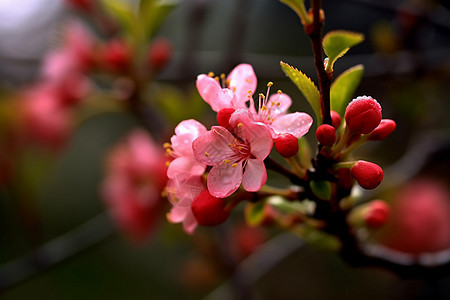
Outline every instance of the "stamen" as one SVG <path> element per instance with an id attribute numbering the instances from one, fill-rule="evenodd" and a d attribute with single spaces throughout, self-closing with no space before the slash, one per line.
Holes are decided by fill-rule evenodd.
<path id="1" fill-rule="evenodd" d="M 243 124 L 242 123 L 238 123 L 237 127 L 240 128 L 244 127 L 243 126 Z"/>
<path id="2" fill-rule="evenodd" d="M 283 92 L 280 90 L 277 91 L 278 94 L 282 94 Z"/>
<path id="3" fill-rule="evenodd" d="M 219 77 L 217 76 L 213 78 L 218 82 L 219 82 Z"/>
<path id="4" fill-rule="evenodd" d="M 232 167 L 236 168 L 237 167 L 237 163 L 234 163 L 233 162 Z"/>
<path id="5" fill-rule="evenodd" d="M 231 160 L 227 159 L 223 161 L 227 164 L 231 163 L 230 162 L 230 161 Z"/>
<path id="6" fill-rule="evenodd" d="M 205 156 L 208 157 L 209 157 L 209 153 L 207 152 L 205 152 Z"/>
<path id="7" fill-rule="evenodd" d="M 208 75 L 209 77 L 213 77 L 216 75 L 212 72 L 209 72 Z"/>
<path id="8" fill-rule="evenodd" d="M 165 164 L 166 167 L 170 167 L 169 166 L 171 162 L 170 161 L 166 161 Z"/>
<path id="9" fill-rule="evenodd" d="M 273 84 L 273 82 L 268 82 L 267 85 L 267 87 L 271 87 Z"/>
<path id="10" fill-rule="evenodd" d="M 172 145 L 169 143 L 167 142 L 163 144 L 163 146 L 165 149 L 170 148 L 171 148 Z"/>

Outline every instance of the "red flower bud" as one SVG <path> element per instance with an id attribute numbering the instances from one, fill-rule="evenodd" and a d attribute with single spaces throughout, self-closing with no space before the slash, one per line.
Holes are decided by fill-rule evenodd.
<path id="1" fill-rule="evenodd" d="M 381 106 L 376 100 L 369 96 L 361 96 L 363 97 L 358 97 L 348 104 L 345 113 L 345 119 L 348 127 L 352 133 L 368 134 L 377 127 L 380 123 L 382 116 L 381 110 Z"/>
<path id="2" fill-rule="evenodd" d="M 335 129 L 333 126 L 327 124 L 323 124 L 318 127 L 316 131 L 316 136 L 320 144 L 324 145 L 325 146 L 330 146 L 334 144 L 336 140 Z"/>
<path id="3" fill-rule="evenodd" d="M 333 110 L 331 110 L 330 115 L 331 113 L 332 125 L 335 129 L 338 129 L 340 125 L 342 120 L 340 114 Z"/>
<path id="4" fill-rule="evenodd" d="M 231 116 L 235 111 L 235 109 L 233 108 L 225 108 L 218 111 L 217 116 L 217 121 L 220 126 L 227 128 L 229 127 L 229 120 Z"/>
<path id="5" fill-rule="evenodd" d="M 370 162 L 359 160 L 350 170 L 352 177 L 356 179 L 359 185 L 365 189 L 373 189 L 377 187 L 381 182 L 383 178 L 383 171 L 381 167 L 376 164 Z"/>
<path id="6" fill-rule="evenodd" d="M 220 224 L 224 222 L 228 219 L 229 215 L 229 210 L 225 209 L 226 202 L 224 199 L 215 197 L 210 194 L 209 191 L 205 190 L 198 196 L 192 201 L 191 208 L 193 213 L 198 223 L 203 226 L 215 226 Z"/>
<path id="7" fill-rule="evenodd" d="M 149 49 L 148 56 L 148 64 L 151 69 L 159 71 L 167 65 L 172 56 L 172 47 L 169 41 L 163 38 L 158 39 L 154 40 Z"/>
<path id="8" fill-rule="evenodd" d="M 91 0 L 67 0 L 68 4 L 72 6 L 83 11 L 91 11 L 94 6 L 94 2 Z"/>
<path id="9" fill-rule="evenodd" d="M 131 50 L 128 44 L 124 40 L 118 39 L 114 39 L 107 43 L 104 50 L 104 60 L 106 67 L 112 69 L 116 71 L 123 71 L 127 69 L 131 64 Z"/>
<path id="10" fill-rule="evenodd" d="M 390 211 L 390 209 L 389 205 L 385 202 L 381 200 L 374 200 L 368 204 L 368 206 L 364 216 L 364 220 L 368 227 L 376 228 L 380 227 L 385 224 L 388 219 Z"/>
<path id="11" fill-rule="evenodd" d="M 283 157 L 288 158 L 293 156 L 296 155 L 299 150 L 298 139 L 293 135 L 289 133 L 283 133 L 278 135 L 276 139 L 274 140 L 274 144 L 275 148 Z"/>
<path id="12" fill-rule="evenodd" d="M 395 130 L 396 126 L 396 125 L 395 121 L 388 119 L 382 119 L 380 123 L 368 136 L 369 140 L 383 140 L 387 137 Z"/>

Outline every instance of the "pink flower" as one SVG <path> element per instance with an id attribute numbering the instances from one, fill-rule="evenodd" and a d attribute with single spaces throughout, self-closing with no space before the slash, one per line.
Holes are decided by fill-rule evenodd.
<path id="1" fill-rule="evenodd" d="M 175 129 L 175 134 L 171 138 L 171 144 L 166 144 L 165 146 L 170 155 L 175 158 L 170 164 L 167 171 L 167 175 L 170 179 L 177 177 L 184 176 L 188 177 L 202 175 L 206 169 L 206 165 L 198 161 L 194 156 L 192 146 L 193 141 L 199 136 L 207 131 L 205 127 L 198 121 L 191 119 L 181 122 Z"/>
<path id="2" fill-rule="evenodd" d="M 167 170 L 167 175 L 169 179 L 166 189 L 169 200 L 173 206 L 170 212 L 167 216 L 168 220 L 173 223 L 183 223 L 184 230 L 188 233 L 192 234 L 197 226 L 197 222 L 191 210 L 191 203 L 202 191 L 206 190 L 203 181 L 202 176 L 206 168 L 206 165 L 198 161 L 194 156 L 192 148 L 193 141 L 200 135 L 207 131 L 205 127 L 198 121 L 192 119 L 181 122 L 175 129 L 175 134 L 171 138 L 171 144 L 165 144 L 167 153 L 175 159 L 171 161 Z"/>
<path id="3" fill-rule="evenodd" d="M 188 177 L 184 176 L 177 176 L 169 180 L 166 190 L 170 201 L 173 206 L 167 216 L 168 220 L 173 223 L 183 223 L 183 228 L 187 233 L 192 234 L 197 227 L 198 223 L 192 211 L 191 205 L 195 198 L 207 189 L 204 185 L 202 176 L 198 175 L 199 176 L 192 176 Z"/>
<path id="4" fill-rule="evenodd" d="M 233 69 L 226 79 L 222 78 L 224 85 L 223 89 L 219 83 L 219 78 L 214 78 L 211 76 L 204 74 L 198 75 L 196 85 L 201 97 L 209 104 L 213 110 L 217 112 L 225 108 L 235 108 L 233 109 L 247 108 L 246 104 L 255 90 L 257 85 L 257 79 L 252 66 L 248 64 L 240 64 Z"/>
<path id="5" fill-rule="evenodd" d="M 59 148 L 66 140 L 70 133 L 72 125 L 72 111 L 61 103 L 59 95 L 54 89 L 44 85 L 37 85 L 23 92 L 23 100 L 20 105 L 23 120 L 23 124 L 25 133 L 30 139 L 40 144 L 54 148 Z"/>
<path id="6" fill-rule="evenodd" d="M 139 242 L 146 238 L 154 226 L 160 211 L 162 200 L 161 194 L 168 179 L 164 175 L 165 171 L 164 154 L 154 143 L 145 131 L 135 130 L 127 137 L 125 141 L 114 148 L 110 155 L 108 163 L 108 173 L 102 184 L 101 190 L 104 200 L 107 205 L 112 216 L 120 229 L 135 241 Z"/>
<path id="7" fill-rule="evenodd" d="M 250 104 L 249 108 L 255 120 L 264 123 L 270 131 L 273 138 L 282 133 L 289 133 L 299 138 L 307 133 L 313 121 L 311 117 L 305 113 L 297 112 L 288 114 L 286 113 L 292 103 L 291 98 L 280 91 L 276 94 L 269 96 L 270 88 L 273 84 L 269 82 L 266 96 L 260 94 L 258 100 L 258 107 L 256 108 L 252 97 L 256 89 L 257 81 L 254 71 L 251 65 L 247 64 L 241 64 L 234 68 L 227 78 L 223 80 L 225 85 L 224 89 L 220 86 L 218 78 L 213 78 L 204 74 L 199 75 L 197 79 L 197 88 L 202 98 L 210 105 L 212 109 L 220 114 L 220 110 L 231 109 L 238 109 L 247 108 L 246 102 L 250 100 Z"/>
<path id="8" fill-rule="evenodd" d="M 253 192 L 259 190 L 265 183 L 267 179 L 266 169 L 263 162 L 270 152 L 272 147 L 273 142 L 270 133 L 264 124 L 254 121 L 252 116 L 247 109 L 240 109 L 233 113 L 229 121 L 233 134 L 225 128 L 220 126 L 213 126 L 211 130 L 199 136 L 193 143 L 194 156 L 200 161 L 208 165 L 213 166 L 208 175 L 207 184 L 208 189 L 213 197 L 224 198 L 230 195 L 237 190 L 241 183 L 245 190 Z"/>

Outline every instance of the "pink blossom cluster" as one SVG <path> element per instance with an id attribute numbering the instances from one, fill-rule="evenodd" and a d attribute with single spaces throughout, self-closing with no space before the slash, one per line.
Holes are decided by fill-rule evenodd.
<path id="1" fill-rule="evenodd" d="M 208 130 L 196 120 L 187 120 L 180 123 L 175 129 L 175 134 L 171 139 L 171 144 L 166 145 L 167 151 L 174 159 L 170 164 L 167 171 L 169 181 L 167 187 L 168 196 L 173 206 L 168 216 L 169 221 L 177 223 L 182 221 L 185 231 L 192 233 L 198 225 L 216 225 L 226 220 L 233 205 L 232 196 L 240 187 L 249 192 L 258 192 L 266 182 L 267 176 L 264 161 L 270 153 L 275 140 L 280 139 L 294 139 L 298 146 L 298 139 L 307 133 L 312 123 L 312 119 L 308 114 L 300 112 L 286 113 L 292 102 L 290 97 L 280 91 L 273 95 L 269 95 L 272 82 L 268 83 L 267 95 L 260 94 L 256 105 L 253 97 L 257 84 L 256 74 L 250 64 L 240 64 L 234 68 L 228 76 L 215 77 L 211 74 L 202 74 L 197 77 L 197 88 L 201 96 L 217 114 L 218 126 L 213 126 Z"/>
<path id="2" fill-rule="evenodd" d="M 31 139 L 46 145 L 58 147 L 65 141 L 71 130 L 73 121 L 73 109 L 84 99 L 91 89 L 91 83 L 85 74 L 93 65 L 94 40 L 87 29 L 80 23 L 73 21 L 68 24 L 64 34 L 65 40 L 62 46 L 51 51 L 44 57 L 41 68 L 39 81 L 25 90 L 22 95 L 21 110 L 24 121 L 24 131 Z"/>
<path id="3" fill-rule="evenodd" d="M 102 196 L 110 212 L 118 227 L 129 237 L 134 241 L 138 242 L 144 240 L 149 234 L 153 228 L 157 219 L 161 212 L 161 208 L 164 201 L 162 201 L 162 192 L 166 184 L 164 151 L 157 145 L 145 131 L 138 129 L 131 132 L 123 141 L 113 148 L 109 156 L 107 167 L 107 173 L 102 185 Z"/>

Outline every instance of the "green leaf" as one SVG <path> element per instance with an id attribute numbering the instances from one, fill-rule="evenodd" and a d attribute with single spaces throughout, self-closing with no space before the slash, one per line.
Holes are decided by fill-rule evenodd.
<path id="1" fill-rule="evenodd" d="M 297 69 L 284 62 L 280 62 L 281 67 L 283 71 L 291 80 L 295 84 L 305 97 L 312 107 L 315 113 L 318 123 L 322 124 L 321 115 L 320 96 L 319 92 L 317 88 L 310 78 L 303 73 Z"/>
<path id="2" fill-rule="evenodd" d="M 342 30 L 338 30 L 334 31 L 331 31 L 324 36 L 323 41 L 323 48 L 329 60 L 326 69 L 329 74 L 333 70 L 333 66 L 336 60 L 344 55 L 351 47 L 356 45 L 360 43 L 364 40 L 364 35 L 360 33 Z"/>
<path id="3" fill-rule="evenodd" d="M 147 39 L 152 37 L 156 32 L 166 17 L 178 3 L 178 1 L 164 1 L 146 0 L 141 2 L 140 13 L 140 18 L 144 28 Z"/>
<path id="4" fill-rule="evenodd" d="M 331 109 L 337 112 L 343 117 L 345 112 L 346 107 L 352 98 L 356 89 L 360 82 L 362 78 L 364 71 L 363 65 L 357 65 L 347 70 L 336 78 L 331 86 L 330 94 L 331 102 Z"/>
<path id="5" fill-rule="evenodd" d="M 312 23 L 312 20 L 308 15 L 305 8 L 304 1 L 305 0 L 280 0 L 280 1 L 288 6 L 297 13 L 297 14 L 300 18 L 303 25 Z"/>
<path id="6" fill-rule="evenodd" d="M 301 201 L 289 201 L 284 198 L 280 196 L 272 196 L 267 199 L 267 203 L 274 207 L 281 212 L 286 213 L 299 213 L 303 215 L 307 215 L 313 213 L 316 207 L 314 202 L 306 200 Z"/>
<path id="7" fill-rule="evenodd" d="M 132 6 L 128 1 L 118 0 L 103 0 L 102 3 L 105 8 L 111 16 L 117 20 L 124 30 L 137 39 L 141 38 L 142 32 L 142 28 L 140 24 L 140 21 Z"/>
<path id="8" fill-rule="evenodd" d="M 265 201 L 259 201 L 259 202 L 247 204 L 245 208 L 245 217 L 246 221 L 249 226 L 257 226 L 261 224 L 264 220 L 265 215 L 264 211 L 265 207 Z"/>
<path id="9" fill-rule="evenodd" d="M 331 186 L 330 182 L 326 181 L 311 181 L 310 184 L 310 186 L 314 194 L 319 198 L 323 200 L 330 200 L 331 196 Z"/>

